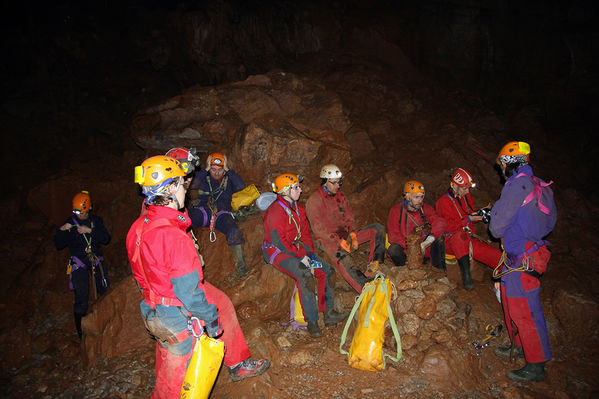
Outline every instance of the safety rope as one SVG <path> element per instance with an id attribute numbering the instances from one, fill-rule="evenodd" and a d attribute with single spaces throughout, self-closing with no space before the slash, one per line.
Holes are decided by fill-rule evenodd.
<path id="1" fill-rule="evenodd" d="M 519 267 L 511 267 L 509 263 L 510 263 L 506 252 L 504 250 L 498 265 L 494 268 L 492 276 L 495 280 L 516 271 L 527 272 L 531 272 L 535 270 L 534 266 L 534 262 L 532 257 L 528 257 L 526 253 L 523 254 Z M 501 266 L 505 266 L 505 270 L 501 271 Z"/>

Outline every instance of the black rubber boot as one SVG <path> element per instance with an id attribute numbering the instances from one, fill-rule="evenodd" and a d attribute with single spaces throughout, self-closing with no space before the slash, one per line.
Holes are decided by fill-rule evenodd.
<path id="1" fill-rule="evenodd" d="M 309 335 L 313 338 L 318 338 L 322 336 L 322 333 L 317 321 L 310 321 L 308 322 L 307 323 L 307 328 Z"/>
<path id="2" fill-rule="evenodd" d="M 329 309 L 324 312 L 324 322 L 325 326 L 331 326 L 336 324 L 346 319 L 349 314 L 349 312 L 344 312 L 340 313 L 333 309 Z"/>
<path id="3" fill-rule="evenodd" d="M 245 263 L 243 245 L 241 244 L 231 246 L 231 249 L 237 272 L 239 277 L 243 277 L 249 273 Z"/>
<path id="4" fill-rule="evenodd" d="M 470 269 L 470 262 L 469 257 L 470 256 L 466 255 L 458 259 L 458 263 L 461 271 L 463 285 L 466 290 L 471 290 L 474 288 L 474 284 L 471 278 Z"/>
<path id="5" fill-rule="evenodd" d="M 82 339 L 82 329 L 81 322 L 82 318 L 84 315 L 76 313 L 74 313 L 75 326 L 76 328 L 79 339 Z"/>
<path id="6" fill-rule="evenodd" d="M 514 345 L 513 350 L 511 346 L 509 347 L 498 347 L 494 349 L 494 351 L 495 355 L 501 358 L 508 359 L 524 358 L 524 354 L 523 349 L 521 346 L 515 346 Z"/>
<path id="7" fill-rule="evenodd" d="M 510 379 L 517 382 L 542 381 L 545 379 L 545 369 L 544 371 L 545 362 L 537 363 L 527 363 L 522 369 L 509 371 L 507 375 Z"/>

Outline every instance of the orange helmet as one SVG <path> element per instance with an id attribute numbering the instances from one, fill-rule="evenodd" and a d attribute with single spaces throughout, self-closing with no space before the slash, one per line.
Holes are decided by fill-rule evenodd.
<path id="1" fill-rule="evenodd" d="M 74 196 L 72 201 L 72 205 L 73 213 L 78 214 L 87 212 L 91 209 L 92 205 L 90 196 L 88 191 L 81 191 Z"/>
<path id="2" fill-rule="evenodd" d="M 404 194 L 409 193 L 420 193 L 425 194 L 425 189 L 422 183 L 418 181 L 412 180 L 409 181 L 404 184 Z"/>
<path id="3" fill-rule="evenodd" d="M 210 166 L 217 166 L 224 167 L 224 154 L 216 152 L 210 155 L 211 159 L 210 164 Z"/>
<path id="4" fill-rule="evenodd" d="M 188 149 L 183 147 L 177 147 L 169 150 L 165 155 L 169 157 L 173 158 L 180 162 L 181 167 L 186 174 L 189 174 L 193 172 L 199 160 L 193 147 Z"/>
<path id="5" fill-rule="evenodd" d="M 180 164 L 176 159 L 163 155 L 159 155 L 147 159 L 139 166 L 135 166 L 135 182 L 144 187 L 168 184 L 172 178 L 185 176 L 185 173 Z"/>
<path id="6" fill-rule="evenodd" d="M 286 173 L 278 176 L 272 184 L 273 188 L 273 191 L 280 194 L 287 189 L 297 183 L 303 182 L 303 177 L 300 175 Z"/>
<path id="7" fill-rule="evenodd" d="M 452 174 L 451 181 L 460 187 L 472 188 L 476 186 L 475 182 L 474 182 L 472 177 L 469 172 L 462 168 L 456 168 Z"/>
<path id="8" fill-rule="evenodd" d="M 519 141 L 513 141 L 506 144 L 500 151 L 497 158 L 496 162 L 500 165 L 501 161 L 508 163 L 514 163 L 520 161 L 529 162 L 530 160 L 529 153 L 530 155 L 530 146 L 528 143 Z"/>

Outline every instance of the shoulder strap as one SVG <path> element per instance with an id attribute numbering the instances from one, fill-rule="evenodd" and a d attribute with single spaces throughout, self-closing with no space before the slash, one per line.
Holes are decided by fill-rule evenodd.
<path id="1" fill-rule="evenodd" d="M 143 223 L 139 224 L 136 230 L 137 237 L 135 250 L 132 258 L 132 262 L 136 262 L 140 256 L 140 248 L 141 240 L 144 234 L 156 228 L 168 225 L 175 226 L 169 219 L 165 218 L 160 218 L 153 221 L 149 223 L 149 218 L 145 218 Z"/>
<path id="2" fill-rule="evenodd" d="M 550 211 L 548 207 L 541 203 L 541 198 L 543 189 L 554 183 L 551 181 L 548 183 L 540 182 L 535 176 L 529 175 L 523 172 L 516 175 L 516 179 L 522 176 L 527 176 L 533 181 L 534 187 L 533 189 L 524 200 L 521 206 L 522 207 L 529 203 L 535 198 L 537 199 L 537 203 L 540 211 L 545 214 L 549 216 Z"/>

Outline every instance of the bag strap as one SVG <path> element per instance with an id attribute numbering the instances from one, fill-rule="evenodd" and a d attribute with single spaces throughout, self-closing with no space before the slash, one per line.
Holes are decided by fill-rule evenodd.
<path id="1" fill-rule="evenodd" d="M 345 344 L 348 331 L 356 312 L 360 306 L 361 303 L 366 293 L 371 291 L 371 290 L 375 289 L 375 284 L 376 276 L 374 280 L 366 284 L 363 288 L 361 294 L 357 297 L 354 305 L 352 309 L 345 325 L 341 338 L 339 346 L 339 350 L 341 354 L 347 355 L 349 360 L 349 352 L 343 349 L 343 345 Z"/>
<path id="2" fill-rule="evenodd" d="M 387 298 L 389 294 L 387 288 L 387 284 L 384 284 L 384 288 L 385 292 L 389 321 L 396 341 L 397 351 L 396 356 L 394 357 L 384 352 L 383 353 L 383 370 L 385 367 L 385 358 L 387 357 L 394 362 L 398 362 L 402 355 L 401 339 L 397 328 L 392 310 L 390 304 L 390 298 Z"/>

